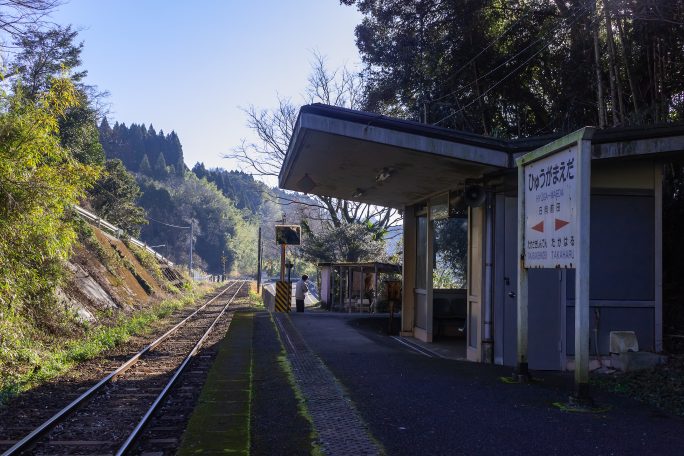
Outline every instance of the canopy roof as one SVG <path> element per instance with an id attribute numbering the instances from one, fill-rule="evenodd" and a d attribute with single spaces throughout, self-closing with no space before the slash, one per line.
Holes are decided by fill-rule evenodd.
<path id="1" fill-rule="evenodd" d="M 515 168 L 514 158 L 549 143 L 555 136 L 538 137 L 508 141 L 359 111 L 319 104 L 302 106 L 279 176 L 279 186 L 284 189 L 398 208 L 416 203 L 438 193 L 461 186 L 467 179 L 478 179 L 489 173 Z M 667 126 L 662 127 L 598 130 L 592 138 L 593 158 L 614 158 L 650 154 L 662 154 L 684 151 L 684 126 Z"/>
<path id="2" fill-rule="evenodd" d="M 401 266 L 397 264 L 378 262 L 319 262 L 317 267 L 339 267 L 357 269 L 377 269 L 378 272 L 383 273 L 401 273 Z"/>

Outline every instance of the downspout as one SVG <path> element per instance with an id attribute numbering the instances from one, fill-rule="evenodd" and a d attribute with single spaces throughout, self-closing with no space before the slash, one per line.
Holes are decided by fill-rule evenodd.
<path id="1" fill-rule="evenodd" d="M 482 352 L 482 358 L 484 363 L 493 363 L 492 314 L 493 305 L 492 298 L 492 288 L 493 246 L 493 213 L 492 196 L 491 192 L 487 192 L 485 211 L 485 270 L 484 278 L 485 280 L 483 293 L 484 301 L 483 329 Z"/>

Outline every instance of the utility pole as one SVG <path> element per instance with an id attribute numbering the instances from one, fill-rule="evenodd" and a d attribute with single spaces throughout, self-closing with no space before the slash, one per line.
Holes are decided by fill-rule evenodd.
<path id="1" fill-rule="evenodd" d="M 221 258 L 223 270 L 223 275 L 222 280 L 225 279 L 226 273 L 226 264 L 227 258 L 225 254 L 225 249 L 224 251 L 223 249 Z"/>
<path id="2" fill-rule="evenodd" d="M 190 228 L 190 232 L 189 253 L 190 254 L 189 259 L 189 266 L 191 279 L 193 279 L 194 281 L 193 270 L 193 232 L 194 234 L 193 228 L 194 222 L 191 220 Z"/>
<path id="3" fill-rule="evenodd" d="M 262 260 L 262 241 L 261 226 L 259 226 L 258 231 L 258 247 L 257 282 L 257 293 L 259 293 L 261 288 L 261 284 L 262 266 L 261 268 Z"/>

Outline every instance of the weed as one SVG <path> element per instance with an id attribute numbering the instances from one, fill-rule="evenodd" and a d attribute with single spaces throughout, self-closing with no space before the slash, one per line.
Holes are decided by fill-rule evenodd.
<path id="1" fill-rule="evenodd" d="M 251 290 L 249 290 L 248 298 L 248 302 L 249 302 L 251 307 L 258 309 L 262 309 L 264 308 L 264 304 L 262 299 L 260 295 L 256 293 Z"/>
<path id="2" fill-rule="evenodd" d="M 22 392 L 35 387 L 64 373 L 79 363 L 93 358 L 129 340 L 131 336 L 146 333 L 153 323 L 169 315 L 199 298 L 199 290 L 195 290 L 185 296 L 164 301 L 129 316 L 120 316 L 112 326 L 95 328 L 87 331 L 83 339 L 59 343 L 39 344 L 35 336 L 21 331 L 12 338 L 3 337 L 0 343 L 0 404 Z M 12 328 L 20 327 L 27 329 L 26 325 L 16 321 Z M 8 325 L 7 320 L 2 320 L 0 326 Z M 9 332 L 2 334 L 14 334 Z"/>

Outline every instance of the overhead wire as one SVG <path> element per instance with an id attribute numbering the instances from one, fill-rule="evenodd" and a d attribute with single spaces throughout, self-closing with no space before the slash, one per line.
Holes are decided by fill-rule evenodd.
<path id="1" fill-rule="evenodd" d="M 155 219 L 146 214 L 146 218 L 150 221 L 167 226 L 180 229 L 190 229 L 190 226 L 180 226 L 166 223 Z M 124 200 L 110 191 L 104 187 L 97 181 L 93 183 L 102 190 L 118 201 Z"/>
<path id="2" fill-rule="evenodd" d="M 449 76 L 446 79 L 447 82 L 453 79 L 485 52 L 494 45 L 519 23 L 521 20 L 529 15 L 530 11 L 528 11 L 516 20 L 485 47 L 478 52 L 477 54 L 462 65 L 455 71 Z M 456 89 L 456 90 L 429 101 L 427 103 L 432 103 L 440 101 L 444 99 L 453 95 L 461 89 Z"/>
<path id="3" fill-rule="evenodd" d="M 473 104 L 481 99 L 515 73 L 526 65 L 535 57 L 553 44 L 554 40 L 549 40 L 548 42 L 502 78 L 497 81 L 484 92 L 459 109 L 451 113 L 431 125 L 437 125 L 446 120 L 462 112 Z M 574 24 L 580 17 L 580 13 L 590 10 L 588 6 L 580 6 L 577 10 L 568 17 L 574 19 L 568 24 L 560 24 L 550 30 L 541 37 L 487 73 L 481 76 L 481 79 L 491 74 L 517 57 L 544 39 L 549 33 L 557 31 L 562 26 L 569 26 Z M 461 92 L 474 83 L 470 83 L 460 90 Z M 590 24 L 594 23 L 597 18 L 592 18 Z"/>
<path id="4" fill-rule="evenodd" d="M 191 226 L 181 226 L 170 224 L 160 221 L 148 216 L 147 218 L 151 221 L 155 222 L 156 223 L 170 227 L 181 229 L 191 229 Z"/>

